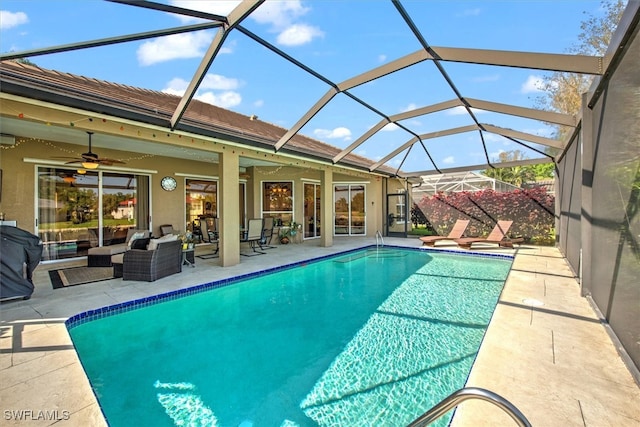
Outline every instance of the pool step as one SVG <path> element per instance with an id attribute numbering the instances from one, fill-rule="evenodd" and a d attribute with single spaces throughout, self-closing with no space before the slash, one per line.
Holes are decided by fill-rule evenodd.
<path id="1" fill-rule="evenodd" d="M 395 249 L 383 248 L 378 248 L 376 249 L 368 249 L 365 251 L 357 254 L 351 255 L 346 256 L 336 260 L 333 262 L 340 263 L 346 263 L 354 261 L 359 259 L 366 258 L 374 257 L 379 258 L 394 258 L 405 257 L 408 255 L 402 252 Z"/>

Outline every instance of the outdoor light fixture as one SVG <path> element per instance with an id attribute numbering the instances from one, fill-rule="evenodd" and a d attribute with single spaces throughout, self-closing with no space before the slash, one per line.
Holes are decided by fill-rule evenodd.
<path id="1" fill-rule="evenodd" d="M 86 169 L 97 169 L 99 165 L 99 163 L 95 162 L 82 162 L 82 167 Z"/>

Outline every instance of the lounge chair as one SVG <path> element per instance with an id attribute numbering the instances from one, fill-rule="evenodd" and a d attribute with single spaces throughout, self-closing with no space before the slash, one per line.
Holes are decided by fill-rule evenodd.
<path id="1" fill-rule="evenodd" d="M 506 236 L 513 222 L 514 221 L 498 221 L 497 223 L 491 232 L 486 238 L 477 237 L 473 237 L 454 239 L 460 248 L 469 249 L 473 243 L 495 243 L 504 248 L 513 248 L 513 243 L 520 243 L 525 239 L 521 238 L 515 238 L 513 239 Z"/>
<path id="2" fill-rule="evenodd" d="M 174 227 L 170 224 L 163 224 L 165 225 L 160 225 L 160 232 L 161 236 L 165 236 L 171 234 L 177 234 L 173 228 Z"/>
<path id="3" fill-rule="evenodd" d="M 265 254 L 265 252 L 261 252 L 256 249 L 263 235 L 263 228 L 264 220 L 261 218 L 257 219 L 249 219 L 247 233 L 241 238 L 240 243 L 248 243 L 252 251 L 251 253 L 245 253 L 241 252 L 240 255 L 247 256 L 253 256 L 258 255 Z"/>
<path id="4" fill-rule="evenodd" d="M 276 246 L 271 246 L 271 242 L 274 234 L 274 219 L 271 217 L 265 217 L 264 220 L 263 231 L 262 236 L 258 244 L 261 250 L 273 248 L 276 248 Z"/>
<path id="5" fill-rule="evenodd" d="M 435 242 L 442 240 L 453 240 L 458 239 L 462 237 L 470 221 L 468 220 L 457 220 L 453 227 L 447 236 L 424 236 L 419 239 L 423 242 L 423 245 L 431 246 L 431 247 L 435 246 Z"/>

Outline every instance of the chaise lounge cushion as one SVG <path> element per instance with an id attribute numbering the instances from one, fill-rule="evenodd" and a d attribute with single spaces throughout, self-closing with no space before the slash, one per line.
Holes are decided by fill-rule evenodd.
<path id="1" fill-rule="evenodd" d="M 149 238 L 150 234 L 148 230 L 143 230 L 129 229 L 127 233 L 126 242 L 117 244 L 98 247 L 88 249 L 88 266 L 111 266 L 111 256 L 117 254 L 123 253 L 127 251 L 136 239 L 133 239 L 134 236 L 139 236 L 142 238 Z"/>

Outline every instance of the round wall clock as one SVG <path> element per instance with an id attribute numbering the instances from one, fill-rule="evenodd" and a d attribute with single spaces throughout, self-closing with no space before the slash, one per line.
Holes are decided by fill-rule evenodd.
<path id="1" fill-rule="evenodd" d="M 167 191 L 172 191 L 176 189 L 177 185 L 175 178 L 168 176 L 162 178 L 161 183 L 162 188 Z"/>

